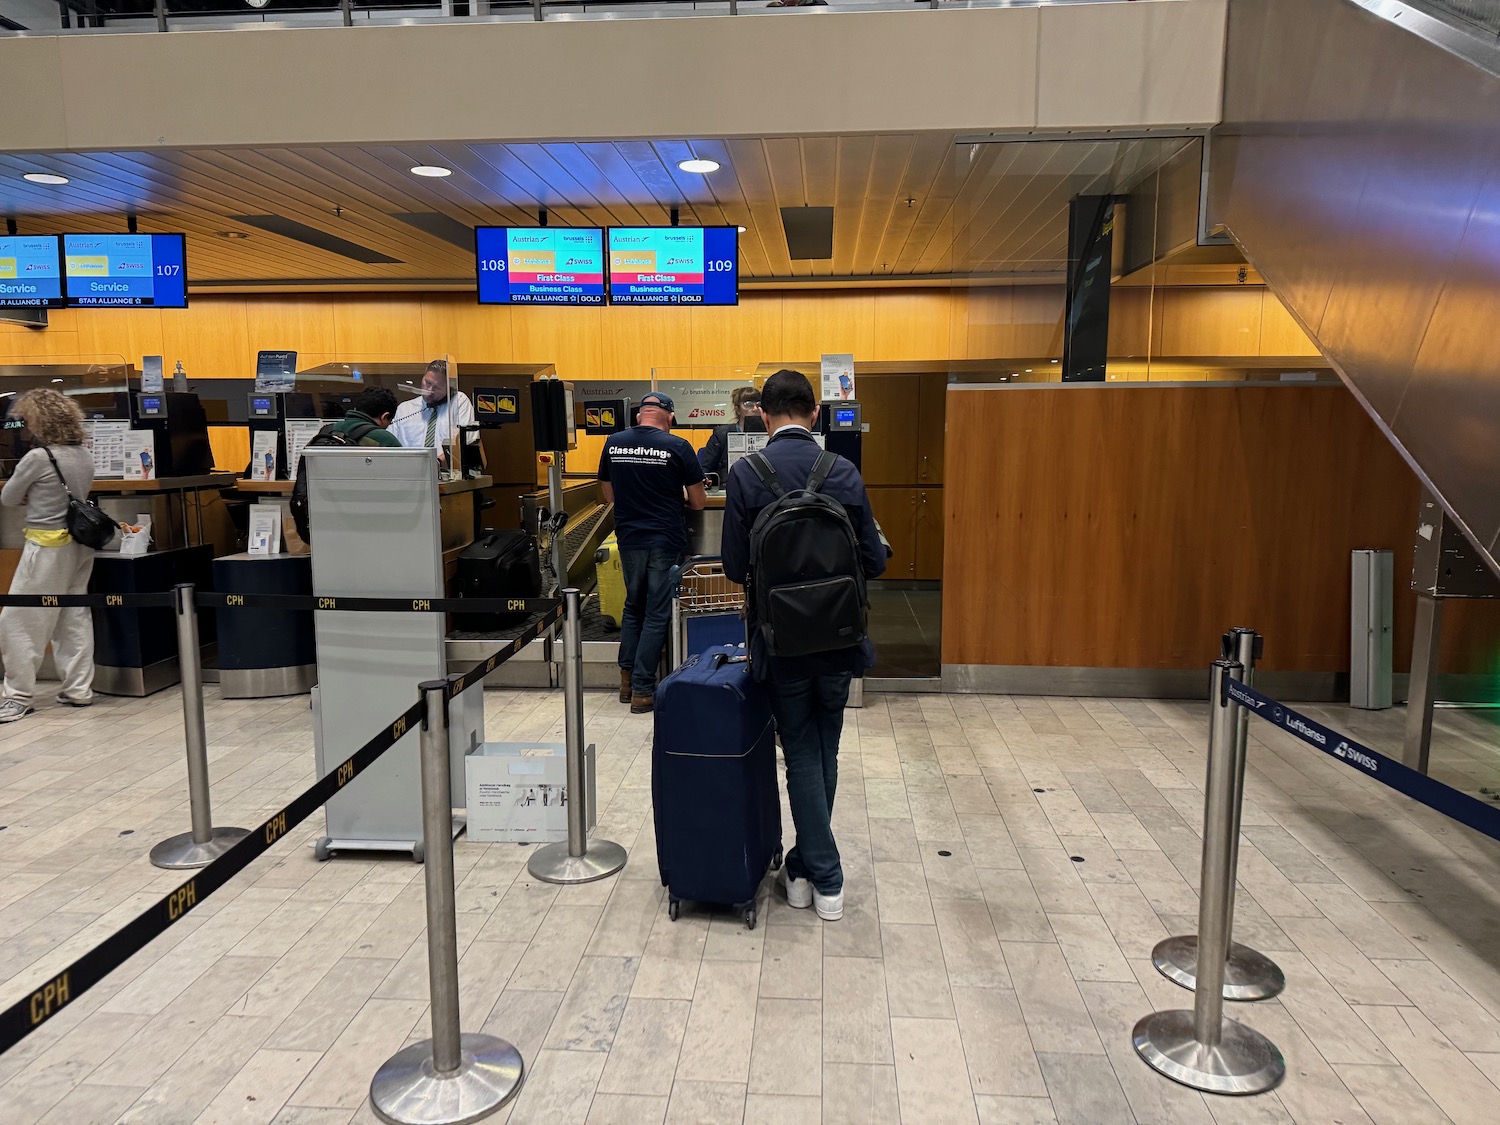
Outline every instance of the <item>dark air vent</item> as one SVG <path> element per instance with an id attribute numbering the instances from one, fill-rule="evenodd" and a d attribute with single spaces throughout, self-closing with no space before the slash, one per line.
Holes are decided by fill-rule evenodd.
<path id="1" fill-rule="evenodd" d="M 454 245 L 468 252 L 473 252 L 475 247 L 473 228 L 442 213 L 394 213 L 393 217 L 430 235 Z"/>
<path id="2" fill-rule="evenodd" d="M 402 264 L 399 260 L 301 223 L 280 216 L 270 215 L 249 215 L 245 216 L 233 216 L 234 220 L 365 264 Z"/>
<path id="3" fill-rule="evenodd" d="M 782 207 L 780 211 L 790 255 L 793 260 L 812 259 L 828 259 L 832 257 L 833 234 L 833 207 Z"/>

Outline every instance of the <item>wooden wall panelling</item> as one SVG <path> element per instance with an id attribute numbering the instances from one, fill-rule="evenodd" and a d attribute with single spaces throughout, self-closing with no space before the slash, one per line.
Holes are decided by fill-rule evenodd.
<path id="1" fill-rule="evenodd" d="M 916 467 L 915 482 L 924 485 L 941 485 L 943 481 L 947 395 L 947 374 L 927 372 L 916 377 L 918 397 Z"/>
<path id="2" fill-rule="evenodd" d="M 437 357 L 424 354 L 422 302 L 417 296 L 379 297 L 360 297 L 337 298 L 332 301 L 335 352 L 340 360 L 423 361 Z"/>
<path id="3" fill-rule="evenodd" d="M 886 487 L 871 487 L 867 490 L 874 515 L 891 546 L 893 552 L 883 577 L 892 580 L 914 580 L 917 576 L 918 552 L 918 506 L 920 498 L 919 490 L 912 488 Z"/>
<path id="4" fill-rule="evenodd" d="M 1014 323 L 1013 296 L 1016 287 L 1005 286 L 981 289 L 969 288 L 955 293 L 955 320 L 961 316 L 965 320 L 966 334 L 966 350 L 960 358 L 980 359 L 987 358 L 1008 358 L 1018 356 Z"/>
<path id="5" fill-rule="evenodd" d="M 603 368 L 593 377 L 609 379 L 650 380 L 654 368 L 688 368 L 694 363 L 692 327 L 686 310 L 680 307 L 619 306 L 605 308 L 606 329 L 602 339 Z"/>
<path id="6" fill-rule="evenodd" d="M 1015 355 L 1019 357 L 1062 357 L 1065 298 L 1065 289 L 1060 285 L 1016 286 L 1013 293 L 1013 319 L 1015 327 Z"/>
<path id="7" fill-rule="evenodd" d="M 250 432 L 248 427 L 212 426 L 208 431 L 215 469 L 242 474 L 248 467 L 251 454 Z"/>
<path id="8" fill-rule="evenodd" d="M 514 361 L 520 363 L 554 363 L 560 378 L 581 380 L 599 378 L 603 370 L 604 307 L 525 306 L 512 309 L 512 325 L 514 344 Z"/>
<path id="9" fill-rule="evenodd" d="M 452 354 L 458 360 L 460 381 L 462 381 L 464 363 L 513 363 L 512 310 L 511 306 L 479 305 L 469 294 L 428 294 L 421 301 L 422 354 L 429 356 Z"/>
<path id="10" fill-rule="evenodd" d="M 76 341 L 79 355 L 86 357 L 96 356 L 114 360 L 118 357 L 139 368 L 144 355 L 165 354 L 162 344 L 161 320 L 162 310 L 147 307 L 143 309 L 101 309 L 79 310 L 87 314 L 78 318 Z M 173 361 L 166 361 L 168 372 L 172 369 Z M 65 363 L 69 357 L 58 357 Z"/>
<path id="11" fill-rule="evenodd" d="M 46 359 L 56 356 L 79 354 L 78 332 L 73 328 L 63 329 L 49 325 L 48 329 L 31 329 L 9 323 L 0 323 L 0 363 L 18 360 Z"/>
<path id="12" fill-rule="evenodd" d="M 1244 622 L 1267 635 L 1265 668 L 1343 672 L 1348 664 L 1349 551 L 1360 546 L 1392 548 L 1397 575 L 1409 572 L 1417 486 L 1415 478 L 1350 394 L 1341 387 L 1251 387 L 1236 388 L 1147 388 L 950 390 L 943 643 L 945 663 L 1190 669 L 1206 666 L 1225 627 Z M 1409 659 L 1414 598 L 1398 581 L 1394 645 L 1398 671 Z M 1486 647 L 1469 634 L 1470 651 Z"/>
<path id="13" fill-rule="evenodd" d="M 1111 357 L 1145 357 L 1151 354 L 1153 341 L 1160 341 L 1152 332 L 1153 304 L 1153 293 L 1150 287 L 1115 286 L 1111 290 L 1108 353 Z"/>
<path id="14" fill-rule="evenodd" d="M 862 420 L 871 427 L 861 442 L 862 474 L 868 486 L 912 486 L 917 482 L 919 427 L 913 425 L 918 389 L 918 377 L 906 375 L 858 376 L 857 395 L 862 407 Z"/>
<path id="15" fill-rule="evenodd" d="M 1317 346 L 1295 321 L 1274 293 L 1266 287 L 1262 291 L 1261 331 L 1258 354 L 1264 356 L 1321 356 Z"/>
<path id="16" fill-rule="evenodd" d="M 944 489 L 939 486 L 917 489 L 916 504 L 916 536 L 914 577 L 919 580 L 934 581 L 942 579 L 945 535 L 944 500 Z"/>
<path id="17" fill-rule="evenodd" d="M 784 358 L 782 323 L 782 299 L 779 293 L 741 293 L 740 305 L 727 307 L 700 307 L 680 310 L 687 318 L 692 335 L 691 364 L 697 367 L 745 367 L 753 370 L 758 363 Z M 622 307 L 621 313 L 633 311 Z"/>
<path id="18" fill-rule="evenodd" d="M 805 294 L 785 294 L 782 299 L 782 355 L 790 361 L 816 360 L 824 353 L 852 353 L 856 360 L 874 353 L 874 294 L 867 291 L 849 290 L 829 293 Z"/>
<path id="19" fill-rule="evenodd" d="M 1163 356 L 1244 356 L 1260 354 L 1261 334 L 1261 290 L 1253 287 L 1157 289 L 1163 308 L 1161 342 L 1157 354 Z"/>
<path id="20" fill-rule="evenodd" d="M 255 373 L 255 354 L 258 349 L 253 345 L 249 333 L 245 297 L 217 297 L 213 298 L 194 298 L 188 309 L 164 309 L 160 311 L 165 373 L 170 376 L 178 359 L 191 378 L 253 378 Z"/>
<path id="21" fill-rule="evenodd" d="M 926 360 L 950 357 L 951 333 L 950 320 L 955 302 L 949 290 L 934 289 L 906 291 L 876 291 L 873 295 L 873 344 L 871 356 L 865 357 L 856 353 L 856 359 L 867 358 L 878 360 Z"/>
<path id="22" fill-rule="evenodd" d="M 295 297 L 253 297 L 245 298 L 246 324 L 251 347 L 257 350 L 296 350 L 299 354 L 299 365 L 308 367 L 335 360 L 336 345 L 333 306 L 329 298 L 319 296 Z"/>

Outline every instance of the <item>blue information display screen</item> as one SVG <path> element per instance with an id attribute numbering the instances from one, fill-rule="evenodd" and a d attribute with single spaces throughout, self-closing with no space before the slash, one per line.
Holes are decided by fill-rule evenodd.
<path id="1" fill-rule="evenodd" d="M 733 305 L 738 303 L 738 233 L 736 227 L 672 227 L 616 228 L 608 230 L 611 304 L 674 304 Z"/>
<path id="2" fill-rule="evenodd" d="M 54 235 L 37 236 L 0 236 L 0 306 L 21 306 L 60 307 L 64 304 L 59 239 Z"/>
<path id="3" fill-rule="evenodd" d="M 89 234 L 85 235 L 67 234 L 62 236 L 68 307 L 186 307 L 185 238 L 180 234 Z"/>
<path id="4" fill-rule="evenodd" d="M 555 304 L 602 305 L 605 299 L 603 232 L 597 228 L 526 228 L 480 227 L 475 230 L 478 295 L 480 304 Z"/>

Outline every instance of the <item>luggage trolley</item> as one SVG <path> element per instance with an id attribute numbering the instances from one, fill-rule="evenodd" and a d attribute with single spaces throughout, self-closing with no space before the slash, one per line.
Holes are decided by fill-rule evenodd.
<path id="1" fill-rule="evenodd" d="M 688 557 L 674 572 L 675 593 L 673 599 L 670 650 L 671 668 L 678 668 L 686 658 L 715 645 L 739 645 L 747 642 L 744 618 L 745 589 L 724 576 L 721 557 L 701 555 Z"/>

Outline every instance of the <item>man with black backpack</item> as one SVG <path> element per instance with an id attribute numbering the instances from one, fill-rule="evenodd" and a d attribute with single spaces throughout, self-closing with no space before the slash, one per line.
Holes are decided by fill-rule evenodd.
<path id="1" fill-rule="evenodd" d="M 355 397 L 343 418 L 325 426 L 307 443 L 307 447 L 372 447 L 401 448 L 401 443 L 389 429 L 396 409 L 396 399 L 393 391 L 383 387 L 368 387 Z M 295 481 L 289 505 L 295 530 L 304 543 L 311 543 L 309 516 L 308 485 L 305 460 L 299 455 Z"/>
<path id="2" fill-rule="evenodd" d="M 761 408 L 771 437 L 763 452 L 743 458 L 729 473 L 721 554 L 726 577 L 747 586 L 746 606 L 752 668 L 769 695 L 785 758 L 788 796 L 796 831 L 796 845 L 787 852 L 783 873 L 789 905 L 799 908 L 814 906 L 822 919 L 837 920 L 843 913 L 843 875 L 831 822 L 837 779 L 838 746 L 852 677 L 872 665 L 874 654 L 867 633 L 868 600 L 865 582 L 885 571 L 886 555 L 859 471 L 848 460 L 822 450 L 810 432 L 819 410 L 810 382 L 797 371 L 781 370 L 769 378 L 761 391 Z"/>

